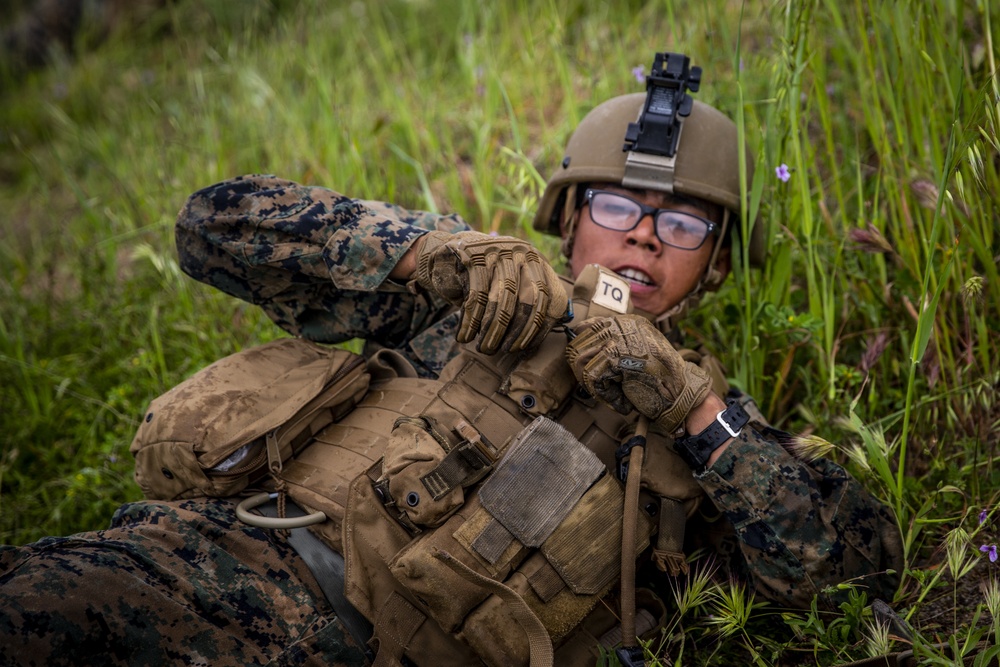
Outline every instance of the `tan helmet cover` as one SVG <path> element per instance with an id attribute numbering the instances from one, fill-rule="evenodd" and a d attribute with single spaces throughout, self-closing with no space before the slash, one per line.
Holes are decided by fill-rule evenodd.
<path id="1" fill-rule="evenodd" d="M 566 197 L 573 194 L 575 184 L 600 182 L 624 184 L 628 154 L 623 148 L 627 126 L 638 119 L 646 98 L 646 93 L 635 93 L 610 99 L 593 109 L 583 120 L 570 138 L 562 164 L 550 178 L 536 213 L 533 225 L 536 230 L 557 236 L 561 235 L 560 222 L 566 208 Z M 709 105 L 694 100 L 692 112 L 684 121 L 673 167 L 672 184 L 667 174 L 661 182 L 662 187 L 648 188 L 700 198 L 719 205 L 731 212 L 729 220 L 738 221 L 741 205 L 737 128 L 732 120 Z M 751 235 L 749 253 L 751 266 L 763 266 L 765 255 L 763 231 L 761 224 L 755 224 Z M 747 151 L 747 182 L 752 181 L 753 159 Z"/>

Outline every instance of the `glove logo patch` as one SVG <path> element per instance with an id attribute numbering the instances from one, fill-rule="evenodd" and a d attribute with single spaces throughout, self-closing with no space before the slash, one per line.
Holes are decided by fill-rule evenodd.
<path id="1" fill-rule="evenodd" d="M 624 370 L 642 371 L 645 367 L 645 361 L 629 357 L 622 357 L 619 361 L 619 367 Z"/>

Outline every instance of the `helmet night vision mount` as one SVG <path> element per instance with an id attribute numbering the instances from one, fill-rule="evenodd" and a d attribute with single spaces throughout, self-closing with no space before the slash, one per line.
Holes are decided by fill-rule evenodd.
<path id="1" fill-rule="evenodd" d="M 690 115 L 694 100 L 686 94 L 687 90 L 698 92 L 701 78 L 701 67 L 689 67 L 690 59 L 681 53 L 656 53 L 650 75 L 646 77 L 647 97 L 638 121 L 628 125 L 623 150 L 642 152 L 671 157 L 676 153 L 683 119 Z"/>
<path id="2" fill-rule="evenodd" d="M 646 78 L 646 99 L 637 121 L 628 124 L 623 150 L 628 152 L 622 185 L 629 188 L 646 189 L 665 189 L 672 191 L 676 155 L 684 120 L 692 113 L 693 101 L 686 91 L 697 92 L 701 79 L 701 67 L 690 67 L 690 58 L 682 54 L 665 52 L 656 53 L 650 73 Z"/>

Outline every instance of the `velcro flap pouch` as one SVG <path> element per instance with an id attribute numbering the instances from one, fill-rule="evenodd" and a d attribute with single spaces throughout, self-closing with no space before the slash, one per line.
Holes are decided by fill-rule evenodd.
<path id="1" fill-rule="evenodd" d="M 358 402 L 369 386 L 363 358 L 344 349 L 324 347 L 298 338 L 285 338 L 250 348 L 218 360 L 152 401 L 129 449 L 136 459 L 135 479 L 147 498 L 168 500 L 204 496 L 228 496 L 239 492 L 267 465 L 265 438 L 270 433 L 282 459 L 291 455 L 293 444 L 342 416 Z"/>
<path id="2" fill-rule="evenodd" d="M 479 492 L 483 507 L 515 538 L 528 547 L 539 547 L 568 515 L 584 493 L 607 470 L 599 458 L 561 426 L 547 417 L 539 416 L 521 432 L 491 475 L 483 484 Z"/>
<path id="3" fill-rule="evenodd" d="M 491 535 L 493 540 L 480 539 L 476 543 L 486 559 L 505 547 L 505 540 L 515 539 L 528 546 L 538 547 L 569 588 L 578 595 L 602 594 L 620 573 L 622 521 L 624 502 L 624 491 L 621 484 L 606 472 L 606 468 L 596 455 L 559 424 L 545 417 L 538 417 L 520 434 L 508 453 L 480 489 L 480 500 L 497 524 L 488 527 L 482 536 Z M 637 535 L 637 550 L 646 547 L 652 526 L 645 521 Z"/>

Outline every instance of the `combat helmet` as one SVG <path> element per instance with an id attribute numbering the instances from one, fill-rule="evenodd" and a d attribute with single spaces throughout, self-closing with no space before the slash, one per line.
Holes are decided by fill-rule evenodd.
<path id="1" fill-rule="evenodd" d="M 697 197 L 723 207 L 722 239 L 730 225 L 738 225 L 742 201 L 739 177 L 739 144 L 735 122 L 719 111 L 686 95 L 686 90 L 697 91 L 700 82 L 701 68 L 689 66 L 689 57 L 674 53 L 657 53 L 647 81 L 647 92 L 615 97 L 594 108 L 581 122 L 569 140 L 563 161 L 550 178 L 537 210 L 533 225 L 538 231 L 564 237 L 564 253 L 571 254 L 573 229 L 561 229 L 562 219 L 571 220 L 577 205 L 576 197 L 577 185 L 598 182 L 616 183 L 628 188 L 655 190 Z M 764 236 L 761 224 L 754 224 L 749 243 L 749 259 L 752 266 L 762 267 L 765 257 Z M 718 289 L 725 277 L 713 268 L 721 245 L 717 244 L 707 271 L 693 294 Z M 747 151 L 747 183 L 752 181 L 753 159 Z M 689 298 L 682 306 L 693 306 Z"/>

